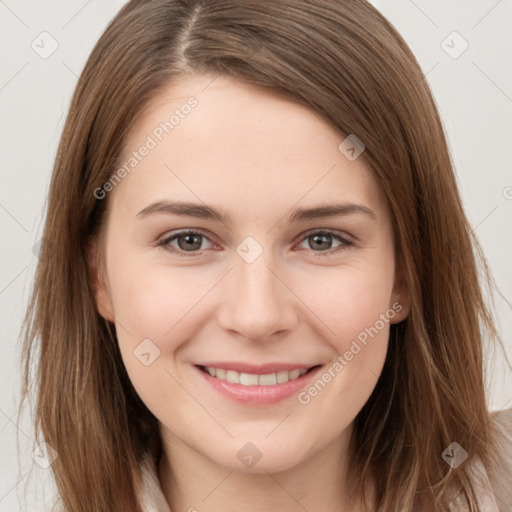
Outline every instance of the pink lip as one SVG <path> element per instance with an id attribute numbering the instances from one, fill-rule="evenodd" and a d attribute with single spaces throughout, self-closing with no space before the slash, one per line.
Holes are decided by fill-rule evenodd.
<path id="1" fill-rule="evenodd" d="M 196 365 L 197 370 L 200 374 L 213 389 L 226 396 L 236 401 L 249 405 L 264 405 L 273 404 L 299 392 L 321 368 L 321 366 L 317 366 L 302 376 L 294 380 L 285 383 L 268 386 L 259 385 L 247 386 L 241 384 L 231 383 L 213 377 Z M 233 369 L 235 366 L 239 369 L 240 365 L 233 365 L 232 368 L 226 368 L 226 364 L 215 366 L 213 363 L 206 366 L 214 366 L 217 368 Z M 257 368 L 265 368 L 265 372 L 261 373 L 259 369 L 258 374 L 274 373 L 273 371 L 269 371 L 266 366 Z M 291 367 L 291 370 L 300 368 L 300 365 Z M 279 368 L 284 371 L 284 365 L 280 364 Z M 302 368 L 308 368 L 308 366 L 302 366 Z M 257 373 L 255 372 L 244 372 L 247 373 Z"/>

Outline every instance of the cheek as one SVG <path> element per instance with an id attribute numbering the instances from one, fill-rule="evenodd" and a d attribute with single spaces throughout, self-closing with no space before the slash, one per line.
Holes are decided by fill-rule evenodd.
<path id="1" fill-rule="evenodd" d="M 174 378 L 182 380 L 182 351 L 196 336 L 215 312 L 211 307 L 205 314 L 205 296 L 219 278 L 211 269 L 195 267 L 180 267 L 164 265 L 161 261 L 155 264 L 147 264 L 140 258 L 134 258 L 132 262 L 126 259 L 124 268 L 113 269 L 111 282 L 115 315 L 117 324 L 116 329 L 122 359 L 137 393 L 155 415 L 164 408 L 166 397 L 172 396 L 174 405 L 178 407 L 183 399 L 183 406 L 187 404 L 186 397 Z M 161 393 L 154 392 L 162 389 Z"/>
<path id="2" fill-rule="evenodd" d="M 332 342 L 340 355 L 349 350 L 354 340 L 358 340 L 364 345 L 370 332 L 376 339 L 386 338 L 388 322 L 382 323 L 382 315 L 386 315 L 389 305 L 389 294 L 374 281 L 370 283 L 354 283 L 352 290 L 355 291 L 356 287 L 360 293 L 347 294 L 342 296 L 337 304 L 337 310 L 333 316 L 336 320 L 334 329 L 336 334 Z"/>
<path id="3" fill-rule="evenodd" d="M 122 251 L 120 245 L 110 253 L 109 282 L 111 288 L 112 300 L 116 321 L 116 330 L 123 359 L 128 370 L 138 371 L 141 363 L 136 357 L 138 348 L 143 341 L 151 349 L 152 345 L 155 354 L 173 351 L 172 341 L 180 338 L 174 334 L 182 327 L 181 319 L 185 317 L 192 304 L 198 301 L 197 283 L 192 282 L 193 273 L 180 269 L 144 263 L 144 258 L 134 252 Z"/>
<path id="4" fill-rule="evenodd" d="M 173 329 L 207 290 L 208 277 L 205 273 L 192 268 L 180 267 L 166 265 L 161 261 L 154 263 L 145 261 L 144 255 L 125 256 L 120 250 L 111 254 L 111 268 L 109 272 L 109 277 L 116 320 L 126 327 L 125 332 L 131 333 L 133 337 L 145 337 L 160 341 Z M 122 261 L 121 265 L 115 265 L 113 261 Z"/>
<path id="5" fill-rule="evenodd" d="M 319 415 L 330 414 L 333 421 L 340 429 L 356 416 L 373 391 L 385 361 L 388 345 L 390 322 L 398 311 L 389 304 L 392 288 L 392 270 L 381 266 L 361 267 L 342 270 L 329 280 L 320 294 L 318 287 L 310 287 L 308 292 L 304 289 L 305 302 L 311 303 L 315 312 L 329 329 L 323 329 L 323 340 L 331 346 L 333 357 L 331 362 L 321 373 L 311 387 L 304 390 L 299 396 L 299 402 L 305 405 L 313 403 Z M 335 403 L 343 404 L 343 407 L 335 408 Z"/>
<path id="6" fill-rule="evenodd" d="M 186 397 L 173 377 L 178 377 L 175 366 L 172 361 L 176 356 L 179 348 L 191 338 L 196 324 L 190 321 L 194 314 L 191 308 L 205 292 L 200 293 L 197 287 L 202 284 L 191 277 L 193 273 L 174 268 L 150 267 L 139 261 L 135 264 L 114 270 L 110 279 L 112 289 L 118 342 L 123 362 L 135 389 L 148 408 L 158 417 L 165 408 L 169 396 L 173 396 L 173 407 L 185 407 L 187 403 Z M 204 275 L 202 287 L 205 287 Z"/>
<path id="7" fill-rule="evenodd" d="M 341 353 L 348 349 L 352 340 L 356 338 L 360 333 L 373 326 L 389 308 L 392 289 L 392 270 L 381 267 L 373 267 L 362 264 L 336 270 L 330 269 L 324 280 L 317 280 L 316 285 L 312 287 L 311 282 L 302 285 L 299 295 L 304 298 L 304 301 L 324 324 L 326 328 L 324 332 L 332 345 Z M 379 330 L 383 330 L 383 326 L 378 322 Z"/>

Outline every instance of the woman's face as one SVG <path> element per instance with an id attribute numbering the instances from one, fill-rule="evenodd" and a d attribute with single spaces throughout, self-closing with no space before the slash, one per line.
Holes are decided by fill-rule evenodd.
<path id="1" fill-rule="evenodd" d="M 160 422 L 162 435 L 168 446 L 181 446 L 219 465 L 241 471 L 270 472 L 290 468 L 324 450 L 350 432 L 352 422 L 373 391 L 385 360 L 390 323 L 401 322 L 408 312 L 407 297 L 398 284 L 389 211 L 359 150 L 351 151 L 349 141 L 337 133 L 311 110 L 268 91 L 224 78 L 190 76 L 173 83 L 151 103 L 128 135 L 120 161 L 128 165 L 104 191 L 110 210 L 101 247 L 105 264 L 104 280 L 97 283 L 97 304 L 102 315 L 115 323 L 123 360 L 137 393 Z"/>

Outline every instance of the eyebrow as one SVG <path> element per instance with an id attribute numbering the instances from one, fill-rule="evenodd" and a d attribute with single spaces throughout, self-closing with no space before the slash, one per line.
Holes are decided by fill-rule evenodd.
<path id="1" fill-rule="evenodd" d="M 205 204 L 177 201 L 160 200 L 153 203 L 141 210 L 136 216 L 141 219 L 153 214 L 164 214 L 180 216 L 184 216 L 214 220 L 226 224 L 233 223 L 234 216 L 224 210 L 214 208 Z M 308 220 L 355 214 L 361 214 L 375 221 L 376 217 L 374 212 L 366 206 L 349 202 L 342 202 L 334 204 L 322 204 L 315 206 L 306 208 L 300 207 L 293 209 L 287 217 L 288 223 L 295 223 Z"/>

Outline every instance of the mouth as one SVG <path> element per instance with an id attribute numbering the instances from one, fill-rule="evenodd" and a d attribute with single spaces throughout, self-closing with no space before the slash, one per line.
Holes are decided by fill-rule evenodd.
<path id="1" fill-rule="evenodd" d="M 299 393 L 321 369 L 322 365 L 318 364 L 313 366 L 285 364 L 256 366 L 236 363 L 210 363 L 195 365 L 197 372 L 209 386 L 213 390 L 221 396 L 247 406 L 261 406 L 274 404 Z"/>
<path id="2" fill-rule="evenodd" d="M 211 366 L 197 365 L 201 370 L 216 379 L 224 381 L 233 384 L 240 384 L 246 386 L 274 386 L 296 380 L 320 366 L 316 365 L 308 368 L 294 368 L 291 370 L 283 369 L 273 372 L 260 373 L 252 372 L 245 372 Z"/>

